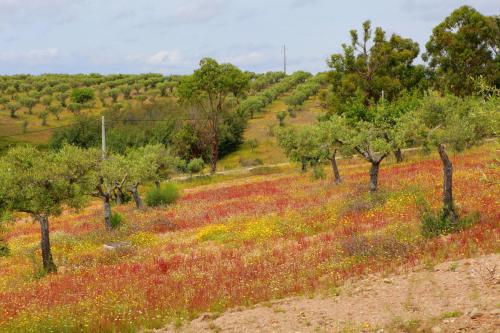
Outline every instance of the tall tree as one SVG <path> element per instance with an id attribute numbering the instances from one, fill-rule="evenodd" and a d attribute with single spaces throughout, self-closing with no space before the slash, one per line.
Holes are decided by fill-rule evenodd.
<path id="1" fill-rule="evenodd" d="M 236 67 L 230 64 L 219 64 L 216 60 L 209 58 L 205 58 L 200 61 L 200 68 L 196 70 L 193 74 L 185 78 L 178 87 L 178 93 L 182 102 L 190 104 L 194 109 L 194 116 L 206 124 L 206 131 L 210 145 L 210 155 L 211 172 L 215 173 L 219 156 L 219 146 L 221 130 L 221 125 L 226 114 L 232 111 L 227 102 L 228 96 L 232 95 L 236 97 L 240 96 L 242 92 L 248 88 L 249 82 L 249 77 L 242 72 Z"/>
<path id="2" fill-rule="evenodd" d="M 384 93 L 386 99 L 393 100 L 404 88 L 409 89 L 418 84 L 424 73 L 423 67 L 413 65 L 413 61 L 419 54 L 419 45 L 410 39 L 394 34 L 388 39 L 382 28 L 377 27 L 373 33 L 370 21 L 365 21 L 360 35 L 357 30 L 350 30 L 351 40 L 350 45 L 342 44 L 343 53 L 333 54 L 327 63 L 332 69 L 331 75 L 334 94 L 343 102 L 358 94 L 362 94 L 365 107 L 378 101 Z"/>
<path id="3" fill-rule="evenodd" d="M 485 16 L 470 6 L 462 6 L 451 13 L 444 21 L 434 28 L 430 39 L 426 45 L 426 52 L 422 57 L 436 73 L 437 79 L 437 85 L 442 91 L 448 90 L 459 96 L 471 95 L 473 89 L 473 82 L 469 79 L 481 76 L 487 79 L 489 84 L 500 86 L 500 60 L 499 56 L 500 44 L 500 16 L 492 17 Z"/>

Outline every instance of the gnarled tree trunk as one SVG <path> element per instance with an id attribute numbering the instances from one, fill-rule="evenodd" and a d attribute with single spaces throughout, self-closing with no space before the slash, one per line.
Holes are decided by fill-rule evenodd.
<path id="1" fill-rule="evenodd" d="M 403 156 L 402 152 L 400 148 L 398 148 L 394 150 L 394 154 L 396 158 L 396 162 L 399 163 L 403 162 Z"/>
<path id="2" fill-rule="evenodd" d="M 370 170 L 370 191 L 373 192 L 377 191 L 378 185 L 378 180 L 379 168 L 381 160 L 377 161 L 371 161 L 372 164 Z"/>
<path id="3" fill-rule="evenodd" d="M 111 230 L 112 229 L 111 220 L 111 212 L 110 199 L 110 195 L 109 193 L 105 193 L 103 196 L 103 206 L 104 212 L 105 226 L 107 230 Z"/>
<path id="4" fill-rule="evenodd" d="M 307 165 L 306 161 L 302 160 L 301 163 L 301 172 L 303 173 L 307 172 Z"/>
<path id="5" fill-rule="evenodd" d="M 334 180 L 335 184 L 339 184 L 342 181 L 340 175 L 337 164 L 336 159 L 337 150 L 335 149 L 332 154 L 331 158 L 331 162 L 334 178 Z"/>
<path id="6" fill-rule="evenodd" d="M 40 224 L 41 230 L 41 243 L 42 257 L 43 267 L 45 271 L 49 273 L 56 272 L 57 268 L 53 261 L 51 250 L 49 234 L 49 222 L 47 216 L 40 215 L 40 216 L 36 217 Z"/>
<path id="7" fill-rule="evenodd" d="M 130 190 L 131 193 L 135 203 L 137 209 L 142 209 L 143 207 L 142 199 L 141 198 L 138 191 L 138 184 L 137 184 L 133 186 L 132 187 Z"/>
<path id="8" fill-rule="evenodd" d="M 452 186 L 453 166 L 446 152 L 445 144 L 441 144 L 438 149 L 439 153 L 443 166 L 443 212 L 445 216 L 449 218 L 454 222 L 458 219 L 458 215 L 455 209 L 453 199 Z"/>

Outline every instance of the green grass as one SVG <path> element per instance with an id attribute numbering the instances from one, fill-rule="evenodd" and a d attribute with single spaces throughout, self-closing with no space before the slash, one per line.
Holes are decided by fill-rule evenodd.
<path id="1" fill-rule="evenodd" d="M 250 121 L 244 135 L 245 142 L 238 150 L 224 157 L 218 164 L 221 170 L 226 170 L 244 167 L 245 161 L 250 161 L 258 159 L 264 164 L 277 164 L 287 162 L 288 160 L 279 146 L 276 139 L 271 133 L 270 128 L 277 126 L 278 122 L 276 114 L 281 111 L 287 110 L 287 106 L 283 100 L 287 95 L 285 94 L 266 107 L 264 112 L 255 115 Z M 296 117 L 292 118 L 288 115 L 285 119 L 285 126 L 301 126 L 315 123 L 321 112 L 319 104 L 318 96 L 314 96 L 305 102 L 301 111 L 296 112 Z M 258 145 L 254 148 L 246 142 L 250 140 L 257 140 Z"/>

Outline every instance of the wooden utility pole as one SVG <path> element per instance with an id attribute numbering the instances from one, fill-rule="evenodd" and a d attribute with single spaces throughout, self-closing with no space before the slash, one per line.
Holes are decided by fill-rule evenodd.
<path id="1" fill-rule="evenodd" d="M 106 159 L 106 143 L 105 126 L 105 118 L 106 117 L 102 116 L 102 134 L 101 132 L 102 140 L 102 158 L 103 160 Z"/>

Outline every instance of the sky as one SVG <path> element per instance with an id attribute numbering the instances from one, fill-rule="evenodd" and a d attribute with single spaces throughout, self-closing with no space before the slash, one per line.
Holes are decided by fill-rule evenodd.
<path id="1" fill-rule="evenodd" d="M 467 3 L 486 15 L 500 15 L 500 2 L 495 0 L 324 0 L 113 0 L 0 0 L 0 74 L 6 75 L 24 73 L 36 74 L 47 73 L 144 73 L 183 74 L 192 73 L 202 57 L 212 57 L 221 62 L 230 62 L 245 70 L 260 72 L 282 70 L 282 46 L 287 45 L 288 71 L 303 70 L 314 72 L 327 70 L 326 60 L 330 55 L 341 50 L 341 44 L 349 42 L 349 30 L 360 28 L 363 21 L 370 19 L 374 26 L 380 26 L 390 34 L 394 32 L 417 41 L 422 51 L 433 28 L 455 9 Z"/>

